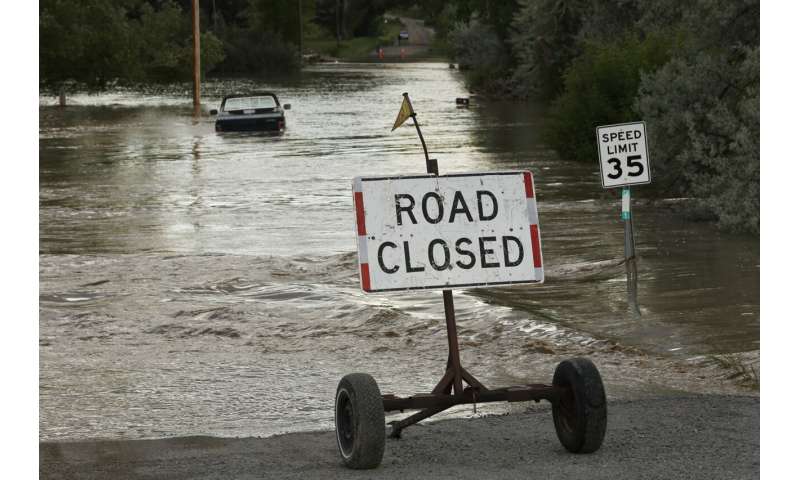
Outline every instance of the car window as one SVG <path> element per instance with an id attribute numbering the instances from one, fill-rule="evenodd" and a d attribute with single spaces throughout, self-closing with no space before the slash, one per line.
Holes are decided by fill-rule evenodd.
<path id="1" fill-rule="evenodd" d="M 225 103 L 224 110 L 228 111 L 233 110 L 251 109 L 272 108 L 276 107 L 277 105 L 274 98 L 270 96 L 256 96 L 254 97 L 240 97 L 228 99 Z"/>

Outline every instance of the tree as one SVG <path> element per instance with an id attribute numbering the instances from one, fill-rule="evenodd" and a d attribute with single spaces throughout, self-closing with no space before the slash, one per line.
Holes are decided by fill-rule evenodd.
<path id="1" fill-rule="evenodd" d="M 553 99 L 562 91 L 564 72 L 571 62 L 582 50 L 577 38 L 582 26 L 583 11 L 588 7 L 589 0 L 524 0 L 520 10 L 512 22 L 512 33 L 510 38 L 512 49 L 517 65 L 513 77 L 517 95 L 522 97 L 533 96 L 545 99 Z"/>
<path id="2" fill-rule="evenodd" d="M 131 2 L 116 2 L 112 0 L 89 0 L 80 2 L 64 0 L 41 0 L 40 5 L 39 35 L 40 47 L 40 77 L 46 85 L 59 87 L 69 80 L 81 82 L 93 87 L 103 88 L 110 81 L 117 78 L 138 78 L 140 71 L 136 56 L 136 40 L 126 15 Z"/>
<path id="3" fill-rule="evenodd" d="M 590 0 L 521 0 L 517 11 L 507 7 L 498 18 L 511 18 L 511 28 L 507 35 L 515 65 L 512 81 L 515 97 L 535 97 L 550 101 L 562 92 L 564 74 L 574 59 L 583 52 L 587 44 L 617 43 L 633 31 L 643 38 L 645 32 L 635 28 L 641 14 L 642 0 L 609 0 L 601 2 Z"/>
<path id="4" fill-rule="evenodd" d="M 454 58 L 458 62 L 461 69 L 467 72 L 467 82 L 470 88 L 480 89 L 484 91 L 493 91 L 497 94 L 505 91 L 506 87 L 500 83 L 505 79 L 508 66 L 508 60 L 504 46 L 500 38 L 490 26 L 480 23 L 465 24 L 461 23 L 454 26 L 449 38 Z"/>
<path id="5" fill-rule="evenodd" d="M 686 37 L 683 49 L 660 70 L 644 76 L 636 106 L 648 123 L 651 140 L 651 158 L 657 174 L 668 181 L 669 190 L 697 198 L 700 205 L 714 215 L 724 229 L 754 233 L 759 231 L 760 158 L 759 153 L 759 6 L 756 0 L 723 1 L 697 0 L 686 4 L 684 9 L 673 14 L 672 25 L 663 25 L 663 17 L 653 14 L 644 20 L 658 23 L 659 28 L 672 28 Z M 653 8 L 661 6 L 657 1 Z"/>
<path id="6" fill-rule="evenodd" d="M 68 82 L 81 84 L 91 89 L 104 89 L 109 82 L 132 83 L 146 81 L 172 81 L 189 79 L 191 75 L 191 20 L 174 1 L 152 2 L 137 0 L 43 0 L 40 4 L 40 77 L 45 88 L 61 89 Z M 202 34 L 202 65 L 206 72 L 214 68 L 224 55 L 220 41 L 209 31 Z"/>

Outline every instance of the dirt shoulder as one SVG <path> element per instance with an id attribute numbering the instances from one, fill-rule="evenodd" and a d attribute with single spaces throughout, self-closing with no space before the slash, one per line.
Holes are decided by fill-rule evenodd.
<path id="1" fill-rule="evenodd" d="M 629 478 L 734 479 L 759 478 L 759 397 L 705 395 L 612 402 L 609 406 L 608 429 L 604 445 L 598 452 L 588 455 L 572 455 L 561 447 L 555 435 L 548 405 L 544 402 L 521 414 L 444 421 L 408 428 L 400 440 L 388 440 L 382 465 L 374 471 L 350 471 L 339 464 L 333 432 L 296 433 L 266 438 L 240 438 L 190 437 L 159 440 L 40 443 L 40 478 L 47 479 L 145 479 L 296 478 L 300 479 L 469 478 L 573 478 L 612 479 Z"/>

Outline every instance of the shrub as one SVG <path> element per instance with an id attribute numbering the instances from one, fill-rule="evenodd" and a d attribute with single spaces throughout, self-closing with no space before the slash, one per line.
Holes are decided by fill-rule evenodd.
<path id="1" fill-rule="evenodd" d="M 646 72 L 652 72 L 667 61 L 671 45 L 663 36 L 651 36 L 641 40 L 634 36 L 629 36 L 620 41 L 604 45 L 588 44 L 567 70 L 564 77 L 564 93 L 557 98 L 551 108 L 545 131 L 545 140 L 563 158 L 584 161 L 597 161 L 595 126 L 640 120 L 639 115 L 634 108 L 634 104 L 642 74 Z"/>
<path id="2" fill-rule="evenodd" d="M 736 62 L 725 56 L 702 53 L 690 60 L 680 58 L 672 61 L 659 71 L 646 76 L 643 80 L 637 106 L 649 123 L 648 131 L 651 144 L 651 160 L 655 175 L 668 190 L 695 198 L 718 218 L 720 226 L 727 230 L 759 233 L 760 177 L 759 47 L 739 47 Z"/>
<path id="3" fill-rule="evenodd" d="M 644 76 L 637 101 L 637 108 L 648 122 L 654 178 L 661 184 L 663 193 L 689 196 L 696 199 L 696 206 L 710 211 L 724 230 L 758 233 L 760 223 L 760 139 L 759 2 L 755 0 L 691 0 L 678 10 L 667 0 L 653 0 L 642 21 L 649 28 L 670 28 L 682 31 L 686 39 L 671 61 L 658 71 Z"/>
<path id="4" fill-rule="evenodd" d="M 546 100 L 554 99 L 562 90 L 562 77 L 570 62 L 581 52 L 576 37 L 581 27 L 581 13 L 587 6 L 585 0 L 523 0 L 519 11 L 512 22 L 512 33 L 510 42 L 516 62 L 513 77 L 516 95 L 522 97 L 534 96 Z"/>
<path id="5" fill-rule="evenodd" d="M 109 83 L 128 84 L 144 81 L 166 81 L 187 80 L 191 78 L 192 46 L 191 23 L 174 1 L 157 2 L 156 7 L 146 2 L 120 2 L 112 0 L 43 0 L 40 4 L 39 30 L 40 48 L 40 75 L 42 86 L 47 90 L 59 90 L 68 84 L 93 89 L 104 89 Z M 220 42 L 211 32 L 202 34 L 202 65 L 207 72 L 221 60 L 223 54 Z"/>

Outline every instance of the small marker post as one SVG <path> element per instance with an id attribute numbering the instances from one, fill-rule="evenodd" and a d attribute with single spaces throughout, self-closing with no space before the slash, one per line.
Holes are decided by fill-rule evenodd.
<path id="1" fill-rule="evenodd" d="M 628 303 L 633 314 L 637 316 L 641 316 L 640 309 L 638 303 L 638 273 L 637 269 L 631 207 L 631 191 L 629 186 L 622 187 L 622 212 L 621 217 L 624 223 L 624 251 L 627 281 Z"/>

